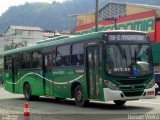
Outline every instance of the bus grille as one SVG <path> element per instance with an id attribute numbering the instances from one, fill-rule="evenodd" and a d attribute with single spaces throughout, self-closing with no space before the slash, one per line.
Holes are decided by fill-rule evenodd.
<path id="1" fill-rule="evenodd" d="M 143 91 L 137 91 L 135 92 L 123 92 L 126 97 L 139 96 L 141 96 L 143 93 Z"/>
<path id="2" fill-rule="evenodd" d="M 132 79 L 128 80 L 121 79 L 117 80 L 116 81 L 120 84 L 122 85 L 119 85 L 120 90 L 123 92 L 126 97 L 143 96 L 142 95 L 144 90 L 146 86 L 145 83 L 147 80 L 148 79 Z"/>
<path id="3" fill-rule="evenodd" d="M 134 85 L 137 84 L 135 85 L 139 84 L 143 84 L 148 80 L 146 79 L 137 79 L 139 80 L 135 79 L 130 79 L 132 80 L 115 80 L 118 82 L 123 85 Z"/>
<path id="4" fill-rule="evenodd" d="M 122 86 L 119 86 L 119 87 L 122 91 L 127 90 L 142 90 L 146 87 L 143 85 L 126 85 Z"/>

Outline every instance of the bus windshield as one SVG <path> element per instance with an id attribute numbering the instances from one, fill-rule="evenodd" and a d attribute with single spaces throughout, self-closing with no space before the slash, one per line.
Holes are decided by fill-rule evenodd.
<path id="1" fill-rule="evenodd" d="M 138 43 L 140 44 L 124 44 L 126 45 L 119 44 L 115 44 L 107 45 L 106 50 L 106 65 L 107 73 L 111 75 L 124 76 L 140 76 L 150 74 L 152 73 L 152 61 L 151 52 L 151 48 L 149 44 L 144 44 Z"/>

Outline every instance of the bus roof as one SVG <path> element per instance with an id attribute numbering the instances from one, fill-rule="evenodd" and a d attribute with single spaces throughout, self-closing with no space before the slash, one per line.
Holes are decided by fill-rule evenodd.
<path id="1" fill-rule="evenodd" d="M 69 38 L 69 36 L 60 36 L 56 37 L 47 39 L 44 40 L 44 39 L 37 42 L 37 44 L 45 43 L 48 42 L 52 42 L 52 41 L 66 38 Z"/>
<path id="2" fill-rule="evenodd" d="M 102 31 L 105 32 L 109 33 L 120 32 L 129 32 L 142 33 L 147 34 L 147 32 L 134 30 L 110 30 L 106 31 Z"/>
<path id="3" fill-rule="evenodd" d="M 104 32 L 94 32 L 89 34 L 83 35 L 78 35 L 75 37 L 68 38 L 64 38 L 56 40 L 50 41 L 51 42 L 46 42 L 42 43 L 29 46 L 20 48 L 18 48 L 10 50 L 4 52 L 4 55 L 10 55 L 8 54 L 18 53 L 26 51 L 38 50 L 39 49 L 48 47 L 58 45 L 75 42 L 77 42 L 89 40 L 98 39 L 98 38 L 101 39 L 104 37 L 102 36 Z"/>
<path id="4" fill-rule="evenodd" d="M 90 40 L 91 41 L 97 39 L 103 39 L 103 34 L 105 33 L 109 33 L 113 32 L 111 33 L 116 32 L 114 33 L 119 32 L 132 32 L 139 33 L 143 33 L 147 34 L 145 32 L 141 32 L 132 30 L 113 30 L 111 31 L 105 31 L 95 32 L 83 35 L 78 35 L 74 37 L 64 38 L 62 36 L 62 39 L 57 39 L 57 40 L 53 38 L 54 39 L 49 39 L 49 41 L 47 42 L 41 42 L 38 44 L 33 45 L 25 47 L 15 49 L 9 50 L 4 52 L 4 55 L 8 55 L 16 53 L 20 53 L 26 51 L 38 50 L 39 49 L 48 47 L 52 46 L 65 44 L 68 43 L 72 43 L 77 42 Z"/>

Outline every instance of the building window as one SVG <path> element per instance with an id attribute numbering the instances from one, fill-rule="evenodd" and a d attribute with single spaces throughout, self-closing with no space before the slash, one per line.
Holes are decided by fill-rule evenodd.
<path id="1" fill-rule="evenodd" d="M 83 65 L 84 63 L 84 44 L 82 43 L 76 43 L 78 44 L 73 44 L 72 47 L 72 51 L 71 64 L 74 65 Z"/>

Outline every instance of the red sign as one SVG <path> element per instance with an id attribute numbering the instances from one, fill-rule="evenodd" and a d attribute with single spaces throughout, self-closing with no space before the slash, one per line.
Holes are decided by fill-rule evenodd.
<path id="1" fill-rule="evenodd" d="M 160 42 L 160 21 L 156 21 L 156 42 Z"/>
<path id="2" fill-rule="evenodd" d="M 154 42 L 155 40 L 155 22 L 156 12 L 154 11 L 149 11 L 151 12 L 147 12 L 133 15 L 129 16 L 127 16 L 114 20 L 112 20 L 100 21 L 98 25 L 98 30 L 101 31 L 114 30 L 116 29 L 121 30 L 119 29 L 126 30 L 133 30 L 144 31 L 148 33 L 151 41 Z M 95 30 L 95 24 L 93 23 L 94 24 L 89 24 L 80 26 L 76 26 L 75 30 L 76 34 L 84 34 L 92 32 L 96 31 Z"/>

